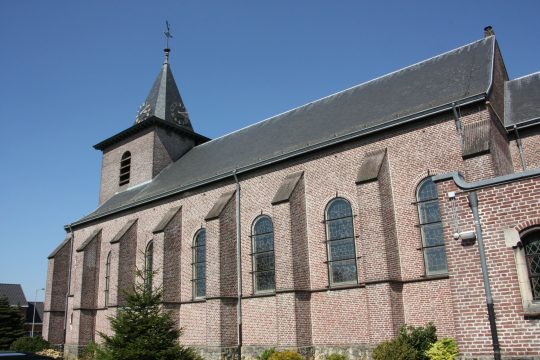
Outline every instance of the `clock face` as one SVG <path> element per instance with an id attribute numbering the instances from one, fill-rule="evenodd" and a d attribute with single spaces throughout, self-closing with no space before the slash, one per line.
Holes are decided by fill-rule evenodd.
<path id="1" fill-rule="evenodd" d="M 190 124 L 188 118 L 187 113 L 184 106 L 181 102 L 173 102 L 169 107 L 169 113 L 172 119 L 172 121 L 180 125 L 186 126 L 190 126 Z"/>
<path id="2" fill-rule="evenodd" d="M 139 123 L 147 118 L 150 114 L 151 109 L 151 105 L 149 103 L 145 102 L 141 105 L 141 106 L 137 114 L 136 119 L 136 123 Z"/>

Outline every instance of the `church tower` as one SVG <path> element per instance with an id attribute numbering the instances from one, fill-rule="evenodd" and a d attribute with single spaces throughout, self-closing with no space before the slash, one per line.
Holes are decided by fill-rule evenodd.
<path id="1" fill-rule="evenodd" d="M 165 167 L 179 158 L 195 146 L 210 140 L 194 132 L 190 119 L 171 71 L 169 60 L 170 48 L 165 48 L 165 60 L 148 96 L 137 114 L 134 124 L 125 130 L 95 145 L 94 148 L 103 151 L 99 204 L 100 206 L 116 193 L 150 181 Z"/>

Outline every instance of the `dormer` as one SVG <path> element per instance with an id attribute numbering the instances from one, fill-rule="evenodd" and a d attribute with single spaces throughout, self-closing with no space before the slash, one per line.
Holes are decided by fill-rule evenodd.
<path id="1" fill-rule="evenodd" d="M 103 204 L 114 194 L 150 181 L 167 166 L 178 159 L 193 147 L 209 140 L 205 137 L 194 132 L 188 114 L 173 76 L 169 63 L 169 57 L 170 49 L 165 49 L 165 60 L 148 96 L 137 114 L 134 125 L 123 131 L 95 145 L 94 148 L 103 151 L 99 205 Z"/>

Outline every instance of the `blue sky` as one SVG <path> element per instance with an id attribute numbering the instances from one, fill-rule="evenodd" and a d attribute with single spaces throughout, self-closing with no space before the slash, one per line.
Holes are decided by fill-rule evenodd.
<path id="1" fill-rule="evenodd" d="M 79 1 L 5 0 L 0 2 L 0 93 L 1 105 L 0 158 L 2 166 L 0 181 L 0 283 L 22 283 L 28 299 L 34 299 L 35 291 L 45 285 L 48 255 L 66 235 L 62 226 L 92 211 L 97 205 L 101 154 L 91 146 L 132 125 L 138 107 L 144 100 L 163 62 L 164 22 L 168 20 L 172 25 L 171 66 L 196 132 L 214 138 L 287 110 L 479 39 L 486 24 L 494 27 L 510 77 L 514 78 L 540 70 L 540 29 L 537 25 L 540 3 L 536 1 L 324 1 L 320 0 L 224 1 L 185 0 L 167 1 Z"/>

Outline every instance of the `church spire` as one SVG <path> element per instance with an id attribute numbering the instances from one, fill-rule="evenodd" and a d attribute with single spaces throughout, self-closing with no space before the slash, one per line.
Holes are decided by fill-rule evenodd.
<path id="1" fill-rule="evenodd" d="M 136 116 L 135 123 L 139 123 L 153 116 L 180 126 L 193 131 L 188 114 L 181 97 L 177 86 L 171 71 L 169 63 L 169 58 L 170 48 L 164 48 L 165 58 L 161 70 L 156 79 L 146 100 L 141 106 Z"/>

